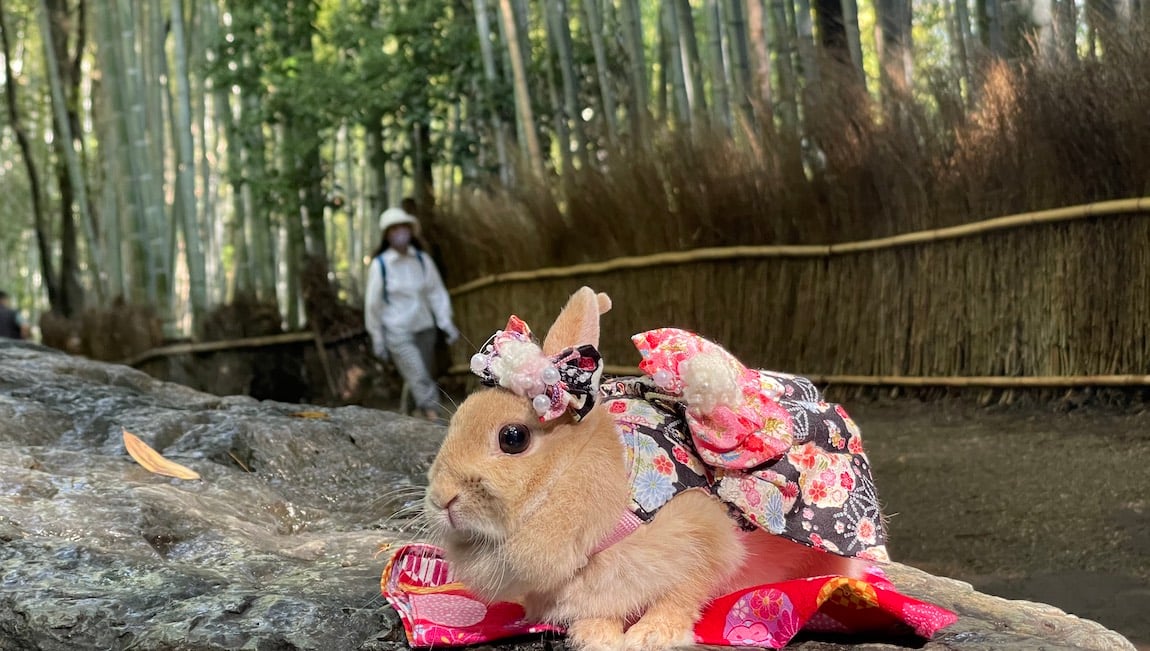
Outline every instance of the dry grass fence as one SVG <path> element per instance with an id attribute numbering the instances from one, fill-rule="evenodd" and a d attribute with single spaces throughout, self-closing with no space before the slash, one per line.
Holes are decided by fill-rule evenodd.
<path id="1" fill-rule="evenodd" d="M 1150 195 L 1150 38 L 1136 31 L 1102 57 L 1050 66 L 989 62 L 982 68 L 975 102 L 968 107 L 947 78 L 932 87 L 932 98 L 908 97 L 885 107 L 844 93 L 822 92 L 807 108 L 806 142 L 764 129 L 771 136 L 668 134 L 641 150 L 610 152 L 603 167 L 580 169 L 558 181 L 524 182 L 512 190 L 476 194 L 435 216 L 428 233 L 442 248 L 462 328 L 474 349 L 514 311 L 542 330 L 570 292 L 584 283 L 612 294 L 617 307 L 603 320 L 606 362 L 626 368 L 639 361 L 627 336 L 652 327 L 674 325 L 698 330 L 757 366 L 855 382 L 916 378 L 975 378 L 989 384 L 1020 377 L 1055 386 L 1071 376 L 1115 376 L 1101 383 L 1146 380 L 1150 370 L 1150 221 L 1144 204 L 1122 215 L 1059 221 L 938 240 L 939 229 L 959 229 L 986 219 Z M 874 242 L 916 232 L 916 241 L 885 249 Z M 555 267 L 577 269 L 543 277 L 516 277 Z M 667 264 L 645 267 L 648 255 L 663 256 Z M 685 257 L 683 251 L 700 249 L 713 254 Z M 776 255 L 743 255 L 775 247 Z"/>
<path id="2" fill-rule="evenodd" d="M 464 333 L 476 344 L 504 323 L 510 309 L 543 331 L 569 293 L 585 283 L 611 294 L 616 307 L 604 318 L 603 353 L 609 365 L 634 365 L 639 360 L 627 337 L 635 332 L 666 325 L 692 329 L 724 344 L 748 363 L 772 369 L 862 383 L 900 383 L 910 376 L 925 384 L 962 384 L 945 378 L 1028 377 L 1042 385 L 1074 384 L 1076 376 L 1137 376 L 1110 380 L 1114 383 L 1150 383 L 1150 341 L 1146 336 L 1150 307 L 1150 198 L 1048 213 L 1045 221 L 1032 215 L 991 222 L 990 227 L 924 233 L 899 240 L 833 247 L 768 247 L 706 251 L 704 255 L 653 256 L 646 260 L 547 270 L 542 275 L 510 274 L 457 288 L 454 299 Z"/>

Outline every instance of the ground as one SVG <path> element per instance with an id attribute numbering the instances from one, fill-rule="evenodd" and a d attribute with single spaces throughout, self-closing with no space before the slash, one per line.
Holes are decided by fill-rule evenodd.
<path id="1" fill-rule="evenodd" d="M 1023 395 L 1011 405 L 980 406 L 975 392 L 928 401 L 913 398 L 841 399 L 860 426 L 889 525 L 888 547 L 894 560 L 940 575 L 967 581 L 980 591 L 1008 598 L 1037 601 L 1101 623 L 1129 638 L 1140 650 L 1150 651 L 1150 411 L 1127 402 L 1108 407 L 1078 391 L 1074 402 Z M 462 391 L 452 391 L 454 401 L 463 399 Z"/>
<path id="2" fill-rule="evenodd" d="M 1099 622 L 1126 636 L 1142 649 L 1150 649 L 1150 475 L 1150 412 L 1085 407 L 1068 412 L 1049 404 L 985 408 L 966 401 L 923 402 L 904 398 L 898 401 L 860 402 L 847 406 L 861 427 L 882 501 L 889 518 L 889 548 L 894 559 L 932 573 L 966 580 L 985 593 L 1048 603 L 1076 615 Z"/>

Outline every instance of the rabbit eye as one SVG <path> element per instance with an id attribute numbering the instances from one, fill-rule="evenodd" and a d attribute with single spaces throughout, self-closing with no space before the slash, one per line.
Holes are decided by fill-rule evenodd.
<path id="1" fill-rule="evenodd" d="M 500 448 L 504 453 L 511 454 L 520 454 L 526 450 L 530 442 L 531 431 L 526 425 L 520 424 L 510 424 L 502 427 L 499 433 L 499 440 Z"/>

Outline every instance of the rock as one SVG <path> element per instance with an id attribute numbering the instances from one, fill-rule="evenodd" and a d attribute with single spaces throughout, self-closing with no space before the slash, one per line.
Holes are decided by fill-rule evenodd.
<path id="1" fill-rule="evenodd" d="M 0 649 L 118 649 L 161 650 L 240 649 L 353 649 L 388 651 L 407 648 L 398 619 L 379 595 L 379 579 L 386 557 L 380 547 L 413 536 L 411 520 L 395 514 L 418 500 L 425 471 L 442 437 L 442 427 L 384 412 L 352 407 L 330 409 L 209 395 L 157 380 L 129 368 L 89 361 L 28 344 L 0 340 Z M 894 564 L 888 574 L 905 592 L 956 610 L 962 619 L 926 645 L 926 649 L 1134 648 L 1120 635 L 1042 604 L 1005 600 L 974 592 L 969 585 Z M 200 472 L 202 481 L 184 481 L 151 474 L 134 462 L 122 447 L 121 429 L 130 430 L 167 457 Z M 885 648 L 906 640 L 859 641 L 806 639 L 795 644 L 800 649 Z M 561 642 L 529 641 L 515 646 L 540 651 L 558 647 Z"/>

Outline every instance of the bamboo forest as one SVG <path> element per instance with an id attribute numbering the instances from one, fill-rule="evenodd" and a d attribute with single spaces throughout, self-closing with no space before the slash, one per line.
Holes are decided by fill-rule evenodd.
<path id="1" fill-rule="evenodd" d="M 34 326 L 116 304 L 144 305 L 156 311 L 166 339 L 199 338 L 207 311 L 243 296 L 274 305 L 288 330 L 305 326 L 301 278 L 310 264 L 334 285 L 341 300 L 358 303 L 380 211 L 409 198 L 444 261 L 449 288 L 486 274 L 704 246 L 825 243 L 945 226 L 1029 210 L 1141 195 L 1147 189 L 1149 80 L 1146 0 L 563 0 L 2 0 L 0 9 L 4 67 L 0 183 L 0 283 Z"/>
<path id="2" fill-rule="evenodd" d="M 0 0 L 0 649 L 479 651 L 652 651 L 726 649 L 1150 650 L 1150 0 Z"/>

